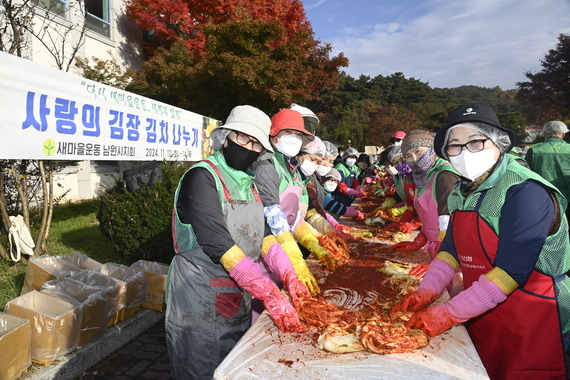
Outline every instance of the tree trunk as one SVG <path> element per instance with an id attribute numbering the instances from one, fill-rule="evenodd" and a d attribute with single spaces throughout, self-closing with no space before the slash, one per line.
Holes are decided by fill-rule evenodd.
<path id="1" fill-rule="evenodd" d="M 38 163 L 42 185 L 43 194 L 43 198 L 42 215 L 38 234 L 36 239 L 34 253 L 37 257 L 38 256 L 45 252 L 43 244 L 45 235 L 48 218 L 48 208 L 49 201 L 52 197 L 48 192 L 48 187 L 46 178 L 46 174 L 43 160 L 39 160 Z M 48 176 L 50 172 L 48 168 Z"/>

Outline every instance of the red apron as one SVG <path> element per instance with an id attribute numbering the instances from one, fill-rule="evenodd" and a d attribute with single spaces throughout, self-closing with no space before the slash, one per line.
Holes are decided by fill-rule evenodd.
<path id="1" fill-rule="evenodd" d="M 481 359 L 489 375 L 492 380 L 507 380 L 566 379 L 566 366 L 553 277 L 542 274 L 534 270 L 524 287 L 520 287 L 507 297 L 506 301 L 485 313 L 468 321 L 466 326 Z M 469 288 L 482 274 L 486 274 L 493 268 L 499 239 L 496 233 L 476 211 L 455 211 L 451 217 L 454 244 L 463 273 L 465 288 Z"/>

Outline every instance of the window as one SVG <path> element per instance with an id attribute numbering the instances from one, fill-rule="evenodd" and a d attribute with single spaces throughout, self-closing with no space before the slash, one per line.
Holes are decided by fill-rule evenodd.
<path id="1" fill-rule="evenodd" d="M 110 20 L 111 22 L 110 11 L 110 0 L 85 0 L 86 14 L 87 28 L 91 30 L 109 38 L 111 37 L 110 30 L 111 32 L 111 27 Z"/>
<path id="2" fill-rule="evenodd" d="M 52 13 L 62 17 L 66 19 L 67 5 L 67 0 L 37 0 L 37 5 L 42 8 Z"/>

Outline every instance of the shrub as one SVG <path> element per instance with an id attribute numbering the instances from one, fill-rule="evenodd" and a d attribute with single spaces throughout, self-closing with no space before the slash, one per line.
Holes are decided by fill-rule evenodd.
<path id="1" fill-rule="evenodd" d="M 102 196 L 97 218 L 104 234 L 110 237 L 118 251 L 131 262 L 142 260 L 156 261 L 169 264 L 174 254 L 171 227 L 171 219 L 174 196 L 178 182 L 185 170 L 185 166 L 163 162 L 162 167 L 164 175 L 163 181 L 148 188 L 131 193 L 126 189 L 122 180 L 116 180 L 115 185 Z"/>

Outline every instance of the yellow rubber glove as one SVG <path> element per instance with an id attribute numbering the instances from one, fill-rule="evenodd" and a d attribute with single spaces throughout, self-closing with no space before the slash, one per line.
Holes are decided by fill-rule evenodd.
<path id="1" fill-rule="evenodd" d="M 331 270 L 335 270 L 337 266 L 337 260 L 333 258 L 331 254 L 319 244 L 318 240 L 314 233 L 311 231 L 311 227 L 306 223 L 303 223 L 298 226 L 294 232 L 295 239 L 299 242 L 316 256 L 327 269 Z"/>
<path id="2" fill-rule="evenodd" d="M 395 217 L 402 215 L 408 208 L 408 206 L 404 205 L 404 206 L 397 208 L 389 208 L 387 211 L 387 212 L 390 216 Z"/>
<path id="3" fill-rule="evenodd" d="M 317 295 L 320 291 L 317 281 L 310 271 L 296 242 L 291 232 L 284 232 L 276 236 L 277 241 L 279 242 L 288 256 L 294 268 L 298 278 L 307 288 L 313 295 Z"/>
<path id="4" fill-rule="evenodd" d="M 381 208 L 391 207 L 395 205 L 397 203 L 395 199 L 393 198 L 389 198 L 385 200 L 380 207 Z"/>
<path id="5" fill-rule="evenodd" d="M 240 262 L 246 257 L 245 253 L 236 245 L 234 245 L 227 251 L 224 254 L 220 259 L 220 263 L 228 273 Z"/>

